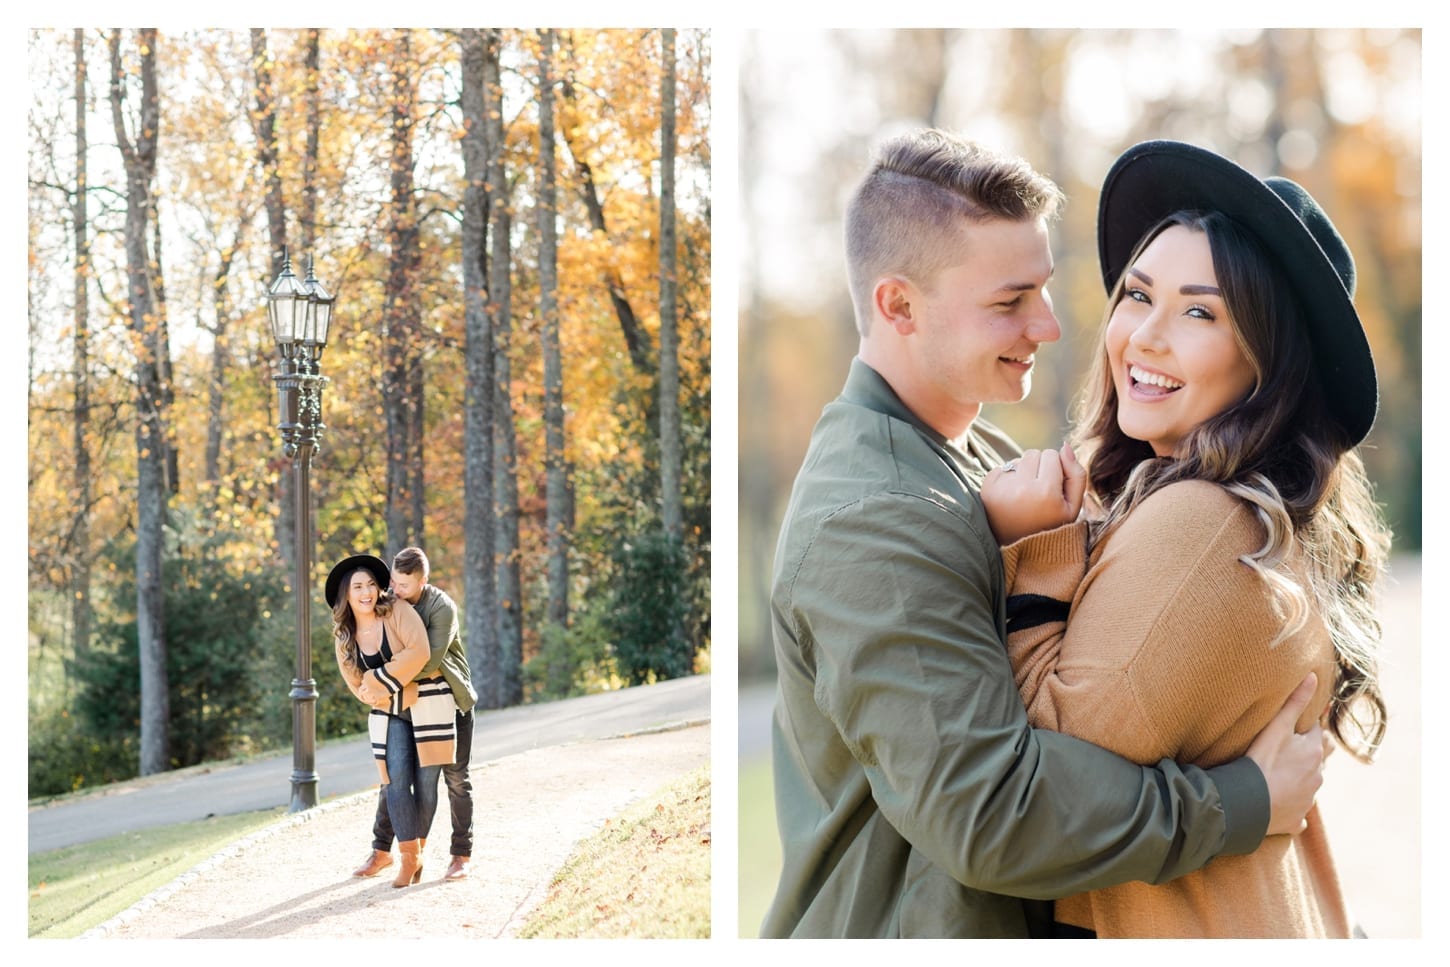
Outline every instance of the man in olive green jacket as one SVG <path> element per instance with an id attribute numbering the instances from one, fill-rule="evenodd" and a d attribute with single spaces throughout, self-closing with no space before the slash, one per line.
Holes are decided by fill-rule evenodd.
<path id="1" fill-rule="evenodd" d="M 1068 736 L 1029 728 L 1005 650 L 1005 586 L 1000 555 L 977 494 L 985 472 L 1020 453 L 1013 441 L 978 417 L 982 402 L 1018 402 L 1028 393 L 1035 351 L 1061 334 L 1045 288 L 1053 269 L 1046 228 L 1062 198 L 1056 186 L 1016 159 L 997 157 L 948 134 L 925 132 L 888 141 L 847 210 L 847 257 L 861 346 L 842 393 L 821 415 L 792 493 L 777 547 L 771 603 L 779 689 L 773 728 L 773 770 L 784 869 L 761 933 L 767 937 L 1016 937 L 1053 935 L 1049 899 L 1132 880 L 1162 882 L 1198 868 L 1217 855 L 1251 852 L 1268 832 L 1297 832 L 1322 779 L 1321 735 L 1295 736 L 1292 722 L 1310 698 L 1303 686 L 1244 758 L 1207 772 L 1165 761 L 1147 769 Z"/>
<path id="2" fill-rule="evenodd" d="M 469 773 L 476 696 L 464 647 L 461 642 L 457 606 L 444 591 L 428 583 L 429 561 L 420 547 L 407 547 L 395 554 L 392 569 L 392 591 L 415 607 L 426 628 L 430 647 L 430 657 L 414 680 L 419 681 L 441 673 L 450 688 L 457 708 L 454 762 L 443 767 L 442 774 L 448 791 L 452 829 L 450 861 L 442 879 L 453 881 L 468 878 L 471 859 L 473 820 L 472 788 Z M 368 858 L 352 875 L 370 878 L 392 864 L 391 847 L 394 836 L 384 789 L 380 789 L 374 828 L 373 849 Z"/>

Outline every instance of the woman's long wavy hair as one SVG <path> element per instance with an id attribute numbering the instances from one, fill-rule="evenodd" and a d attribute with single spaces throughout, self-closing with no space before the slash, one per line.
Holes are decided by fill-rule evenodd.
<path id="1" fill-rule="evenodd" d="M 340 590 L 332 608 L 333 628 L 336 645 L 343 653 L 345 661 L 360 670 L 364 670 L 356 635 L 356 622 L 347 593 L 353 577 L 362 572 L 372 579 L 373 573 L 366 567 L 359 567 L 348 574 L 340 586 Z M 380 619 L 387 617 L 392 609 L 393 596 L 391 590 L 380 587 L 374 611 Z"/>
<path id="2" fill-rule="evenodd" d="M 1331 634 L 1338 666 L 1327 727 L 1359 760 L 1370 761 L 1386 729 L 1386 708 L 1378 677 L 1378 655 L 1382 632 L 1375 609 L 1374 587 L 1388 555 L 1389 536 L 1359 457 L 1343 430 L 1328 416 L 1323 387 L 1314 366 L 1304 313 L 1288 282 L 1254 235 L 1218 212 L 1178 212 L 1146 233 L 1127 264 L 1131 265 L 1153 239 L 1172 224 L 1205 234 L 1239 347 L 1255 369 L 1256 381 L 1246 398 L 1192 429 L 1171 458 L 1158 458 L 1148 443 L 1128 438 L 1117 424 L 1118 397 L 1103 338 L 1078 410 L 1074 443 L 1088 471 L 1089 489 L 1106 514 L 1091 530 L 1096 545 L 1149 495 L 1174 482 L 1193 479 L 1216 482 L 1248 504 L 1266 529 L 1265 545 L 1241 559 L 1265 580 L 1284 624 L 1271 647 L 1300 629 L 1316 606 Z M 1296 542 L 1302 547 L 1310 585 L 1306 591 L 1283 564 Z M 1114 286 L 1103 318 L 1104 331 L 1125 290 L 1125 270 Z"/>

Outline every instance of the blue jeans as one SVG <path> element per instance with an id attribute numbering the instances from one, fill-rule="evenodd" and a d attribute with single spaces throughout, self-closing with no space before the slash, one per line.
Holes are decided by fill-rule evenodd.
<path id="1" fill-rule="evenodd" d="M 443 766 L 420 767 L 411 721 L 395 716 L 389 716 L 386 746 L 386 765 L 390 781 L 385 788 L 388 810 L 392 825 L 400 842 L 427 837 L 438 803 L 437 790 L 438 778 Z"/>
<path id="2" fill-rule="evenodd" d="M 452 831 L 450 855 L 472 856 L 473 810 L 472 793 L 469 771 L 474 725 L 474 712 L 456 712 L 457 733 L 454 764 L 440 767 L 448 790 Z M 373 847 L 384 852 L 391 849 L 395 831 L 390 820 L 390 809 L 387 799 L 387 786 L 380 790 L 375 820 Z M 431 789 L 436 800 L 436 784 Z"/>

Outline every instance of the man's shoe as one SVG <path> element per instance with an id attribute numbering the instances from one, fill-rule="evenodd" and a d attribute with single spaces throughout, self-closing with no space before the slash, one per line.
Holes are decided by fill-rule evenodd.
<path id="1" fill-rule="evenodd" d="M 461 880 L 469 877 L 469 870 L 470 856 L 453 855 L 443 878 L 445 880 Z"/>
<path id="2" fill-rule="evenodd" d="M 374 849 L 363 865 L 353 872 L 353 877 L 374 877 L 383 870 L 395 862 L 390 851 L 386 851 Z"/>

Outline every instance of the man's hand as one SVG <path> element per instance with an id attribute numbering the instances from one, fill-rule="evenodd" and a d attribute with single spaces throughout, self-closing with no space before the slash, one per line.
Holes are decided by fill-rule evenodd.
<path id="1" fill-rule="evenodd" d="M 1266 835 L 1297 834 L 1306 828 L 1306 817 L 1323 782 L 1323 766 L 1333 746 L 1318 722 L 1305 733 L 1296 733 L 1296 723 L 1312 699 L 1317 683 L 1316 674 L 1310 673 L 1291 695 L 1280 711 L 1255 739 L 1246 753 L 1260 768 L 1267 782 L 1270 796 L 1270 820 Z"/>
<path id="2" fill-rule="evenodd" d="M 980 494 L 993 533 L 1000 545 L 1006 546 L 1024 537 L 1074 521 L 1081 510 L 1086 484 L 1086 472 L 1067 443 L 1058 451 L 1027 450 L 1021 457 L 989 472 L 984 481 Z"/>

